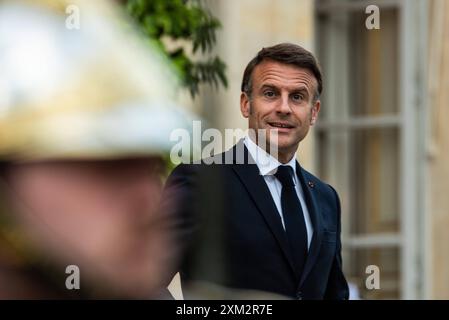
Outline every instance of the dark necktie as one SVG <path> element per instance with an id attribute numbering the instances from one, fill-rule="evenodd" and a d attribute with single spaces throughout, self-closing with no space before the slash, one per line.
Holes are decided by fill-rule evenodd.
<path id="1" fill-rule="evenodd" d="M 294 186 L 293 177 L 293 169 L 289 166 L 282 165 L 278 167 L 275 177 L 282 183 L 281 204 L 285 227 L 288 240 L 291 252 L 296 268 L 298 278 L 300 277 L 308 251 L 307 246 L 307 230 L 305 224 L 303 211 Z"/>

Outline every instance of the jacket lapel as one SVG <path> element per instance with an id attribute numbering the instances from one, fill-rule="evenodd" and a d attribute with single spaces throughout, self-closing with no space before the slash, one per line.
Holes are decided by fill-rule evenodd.
<path id="1" fill-rule="evenodd" d="M 289 263 L 292 270 L 294 273 L 294 264 L 289 250 L 288 241 L 280 217 L 269 190 L 262 175 L 261 176 L 257 165 L 247 161 L 249 156 L 247 149 L 244 146 L 245 158 L 245 164 L 234 164 L 233 168 L 261 213 L 267 224 L 277 241 Z M 236 148 L 235 146 L 233 149 L 234 153 Z"/>
<path id="2" fill-rule="evenodd" d="M 318 256 L 321 245 L 322 238 L 323 232 L 323 228 L 321 218 L 320 209 L 316 197 L 316 193 L 315 186 L 312 181 L 308 181 L 308 179 L 306 179 L 304 170 L 300 166 L 297 161 L 297 172 L 304 194 L 312 224 L 314 229 L 310 247 L 309 251 L 299 284 L 300 288 L 301 286 L 314 265 Z"/>

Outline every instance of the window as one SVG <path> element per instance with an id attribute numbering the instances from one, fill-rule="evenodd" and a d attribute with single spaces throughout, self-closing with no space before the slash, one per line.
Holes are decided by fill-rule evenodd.
<path id="1" fill-rule="evenodd" d="M 419 41 L 421 20 L 413 18 L 419 10 L 415 1 L 377 1 L 382 18 L 380 30 L 368 30 L 365 26 L 365 8 L 376 1 L 350 0 L 316 0 L 317 33 L 316 46 L 324 75 L 324 91 L 320 116 L 316 132 L 316 145 L 317 171 L 320 176 L 338 189 L 342 203 L 342 233 L 344 268 L 348 280 L 357 286 L 362 298 L 375 299 L 415 298 L 421 297 L 422 268 L 420 263 L 421 229 L 419 214 L 422 201 L 417 184 L 419 169 L 420 135 L 422 131 L 416 110 L 420 103 L 419 96 L 422 80 L 418 77 L 423 74 L 418 62 L 420 46 Z M 364 282 L 368 276 L 365 272 L 368 265 L 376 265 L 380 268 L 381 290 L 368 290 Z"/>

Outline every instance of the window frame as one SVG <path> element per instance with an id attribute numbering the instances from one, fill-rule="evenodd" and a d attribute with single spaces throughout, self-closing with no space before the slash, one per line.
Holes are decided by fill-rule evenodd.
<path id="1" fill-rule="evenodd" d="M 343 119 L 335 117 L 336 110 L 328 110 L 327 118 L 318 121 L 314 135 L 340 130 L 374 129 L 397 128 L 399 132 L 399 175 L 400 179 L 399 202 L 399 233 L 384 233 L 354 236 L 349 234 L 347 228 L 343 228 L 342 238 L 344 250 L 364 248 L 388 248 L 394 247 L 399 249 L 400 299 L 417 299 L 427 297 L 430 290 L 425 277 L 430 269 L 428 257 L 425 252 L 430 249 L 428 231 L 430 221 L 425 212 L 425 204 L 427 188 L 426 179 L 425 154 L 427 111 L 425 97 L 426 92 L 427 22 L 427 5 L 425 1 L 383 0 L 371 1 L 361 0 L 357 1 L 339 0 L 317 0 L 315 4 L 316 44 L 324 37 L 323 41 L 338 56 L 348 56 L 347 40 L 348 36 L 343 28 L 333 28 L 323 33 L 320 24 L 320 16 L 339 12 L 364 11 L 367 6 L 372 4 L 379 5 L 382 25 L 382 9 L 393 8 L 398 9 L 398 60 L 399 64 L 398 93 L 399 110 L 397 114 L 374 116 L 348 116 L 348 110 L 345 110 L 347 117 Z M 338 71 L 349 67 L 346 63 L 331 56 L 328 64 L 333 70 L 329 73 L 335 77 L 327 82 L 331 84 L 326 88 L 327 96 L 337 99 L 336 105 L 349 106 L 349 96 L 347 88 L 347 79 L 337 78 Z M 347 190 L 342 190 L 342 194 L 349 194 L 349 167 L 343 175 L 345 180 L 343 184 Z M 332 84 L 338 82 L 344 86 L 344 93 L 335 91 Z M 343 225 L 348 225 L 350 217 L 347 213 L 342 218 Z M 343 173 L 329 172 L 333 180 Z M 319 160 L 319 148 L 315 147 L 315 158 Z M 314 142 L 319 143 L 319 138 L 315 137 Z M 345 256 L 345 263 L 350 263 Z M 320 50 L 321 43 L 316 46 Z M 333 150 L 326 152 L 332 154 Z"/>

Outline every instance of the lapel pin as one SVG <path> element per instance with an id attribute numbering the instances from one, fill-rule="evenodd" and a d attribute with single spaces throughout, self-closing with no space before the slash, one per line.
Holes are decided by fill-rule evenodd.
<path id="1" fill-rule="evenodd" d="M 308 184 L 310 188 L 314 188 L 315 186 L 315 185 L 312 181 L 308 181 Z"/>

